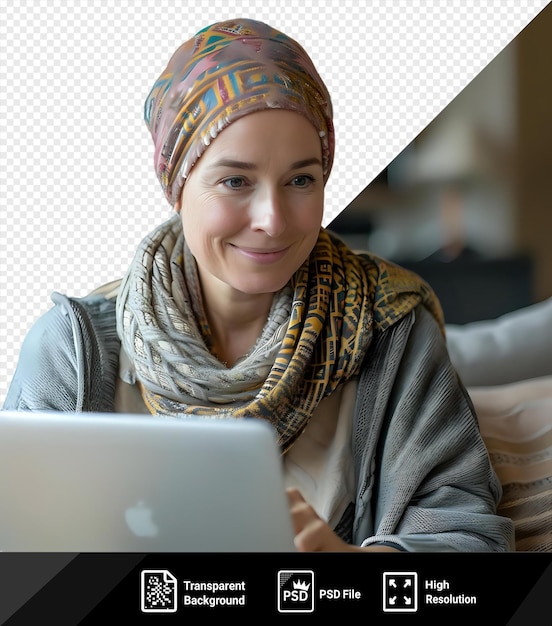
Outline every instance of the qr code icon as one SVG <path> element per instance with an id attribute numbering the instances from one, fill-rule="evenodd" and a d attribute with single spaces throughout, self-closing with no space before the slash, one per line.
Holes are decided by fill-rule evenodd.
<path id="1" fill-rule="evenodd" d="M 176 612 L 177 608 L 177 580 L 168 570 L 162 569 L 156 570 L 142 570 L 141 575 L 141 611 L 147 613 L 163 613 Z"/>

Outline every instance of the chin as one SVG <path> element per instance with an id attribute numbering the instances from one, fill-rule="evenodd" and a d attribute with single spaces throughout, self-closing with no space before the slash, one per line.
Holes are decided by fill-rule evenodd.
<path id="1" fill-rule="evenodd" d="M 272 280 L 268 281 L 257 276 L 254 280 L 245 280 L 233 285 L 235 289 L 250 295 L 258 295 L 278 292 L 288 283 L 291 277 L 288 277 L 280 281 Z"/>

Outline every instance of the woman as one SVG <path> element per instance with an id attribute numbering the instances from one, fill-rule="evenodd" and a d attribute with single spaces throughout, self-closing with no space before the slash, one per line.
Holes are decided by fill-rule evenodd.
<path id="1" fill-rule="evenodd" d="M 174 416 L 196 415 L 266 419 L 276 427 L 282 451 L 298 550 L 346 551 L 427 550 L 507 551 L 512 547 L 511 521 L 495 515 L 501 487 L 491 467 L 469 400 L 448 359 L 440 309 L 430 289 L 414 275 L 373 256 L 355 254 L 322 226 L 324 191 L 334 156 L 332 105 L 328 91 L 304 49 L 284 34 L 260 22 L 244 19 L 215 24 L 203 29 L 176 51 L 145 102 L 145 120 L 153 138 L 155 171 L 175 214 L 143 240 L 124 279 L 80 299 L 54 295 L 56 306 L 39 319 L 24 342 L 5 408 L 135 412 Z"/>

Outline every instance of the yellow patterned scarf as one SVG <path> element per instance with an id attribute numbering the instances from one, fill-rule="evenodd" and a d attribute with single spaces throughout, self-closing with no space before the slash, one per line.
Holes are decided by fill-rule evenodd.
<path id="1" fill-rule="evenodd" d="M 184 241 L 179 215 L 175 215 L 144 239 L 123 281 L 117 303 L 117 326 L 123 347 L 133 363 L 145 403 L 153 414 L 181 417 L 188 415 L 243 418 L 250 417 L 265 419 L 275 426 L 283 453 L 287 451 L 306 426 L 320 401 L 358 372 L 375 330 L 385 330 L 421 302 L 425 303 L 442 325 L 442 313 L 431 289 L 415 275 L 395 265 L 372 256 L 356 254 L 330 232 L 322 229 L 313 252 L 292 278 L 289 285 L 275 296 L 270 316 L 260 338 L 247 356 L 230 369 L 220 362 L 208 351 L 208 333 L 194 260 Z"/>

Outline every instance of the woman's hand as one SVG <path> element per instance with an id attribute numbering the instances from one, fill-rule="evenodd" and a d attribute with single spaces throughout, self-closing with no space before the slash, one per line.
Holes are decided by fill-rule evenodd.
<path id="1" fill-rule="evenodd" d="M 297 550 L 301 552 L 321 551 L 332 552 L 372 552 L 397 551 L 393 548 L 386 546 L 373 546 L 361 547 L 345 543 L 331 528 L 325 521 L 320 518 L 312 506 L 306 502 L 299 490 L 295 488 L 288 488 L 286 491 L 288 498 L 295 536 L 294 540 Z"/>

